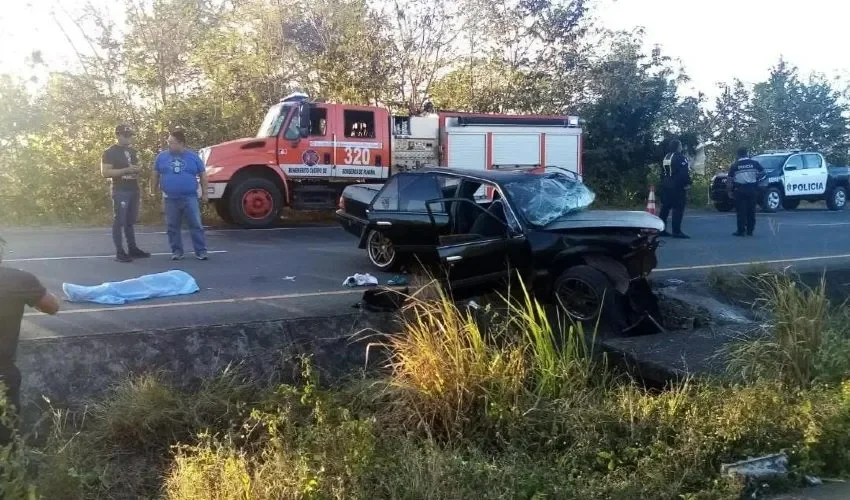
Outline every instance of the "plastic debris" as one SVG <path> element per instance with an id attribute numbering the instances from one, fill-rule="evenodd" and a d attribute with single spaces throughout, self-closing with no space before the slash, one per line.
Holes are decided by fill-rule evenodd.
<path id="1" fill-rule="evenodd" d="M 506 184 L 505 189 L 513 200 L 515 205 L 523 214 L 528 221 L 537 226 L 544 226 L 564 216 L 587 209 L 595 199 L 595 195 L 589 188 L 579 181 L 560 173 L 553 173 L 544 175 L 535 176 L 533 180 L 523 180 Z"/>
<path id="2" fill-rule="evenodd" d="M 408 280 L 406 277 L 398 275 L 388 280 L 387 285 L 392 286 L 403 286 L 408 285 Z"/>
<path id="3" fill-rule="evenodd" d="M 343 286 L 353 287 L 364 286 L 375 286 L 379 283 L 377 278 L 367 273 L 362 274 L 358 273 L 348 277 L 343 281 Z"/>
<path id="4" fill-rule="evenodd" d="M 467 307 L 475 310 L 479 310 L 481 307 L 478 303 L 473 300 L 471 300 L 467 303 Z"/>
<path id="5" fill-rule="evenodd" d="M 294 277 L 296 276 L 286 276 L 281 279 L 284 281 L 289 281 L 294 282 L 296 278 Z"/>
<path id="6" fill-rule="evenodd" d="M 778 453 L 744 460 L 729 464 L 721 464 L 721 473 L 733 476 L 741 476 L 746 478 L 763 479 L 787 475 L 788 457 L 783 453 Z"/>

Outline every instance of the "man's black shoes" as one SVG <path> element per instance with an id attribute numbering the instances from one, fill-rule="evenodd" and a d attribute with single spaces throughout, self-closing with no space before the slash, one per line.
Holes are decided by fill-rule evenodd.
<path id="1" fill-rule="evenodd" d="M 745 236 L 745 233 L 740 231 L 736 231 L 738 232 L 734 232 L 732 235 L 737 237 L 741 237 Z"/>
<path id="2" fill-rule="evenodd" d="M 673 234 L 673 238 L 680 239 L 690 239 L 690 236 L 687 235 L 683 233 L 675 233 L 677 234 Z"/>
<path id="3" fill-rule="evenodd" d="M 125 252 L 123 250 L 119 250 L 121 251 L 116 252 L 115 261 L 123 263 L 127 263 L 132 262 L 133 259 Z"/>
<path id="4" fill-rule="evenodd" d="M 151 254 L 142 250 L 138 248 L 133 248 L 129 250 L 128 255 L 129 257 L 135 259 L 144 258 L 148 258 L 152 255 Z"/>
<path id="5" fill-rule="evenodd" d="M 668 231 L 664 230 L 659 233 L 659 236 L 664 237 L 670 237 L 671 235 Z"/>

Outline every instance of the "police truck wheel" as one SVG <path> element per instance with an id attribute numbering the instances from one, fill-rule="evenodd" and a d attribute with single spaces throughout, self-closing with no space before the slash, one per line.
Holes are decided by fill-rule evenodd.
<path id="1" fill-rule="evenodd" d="M 764 212 L 771 213 L 777 212 L 781 206 L 783 197 L 781 191 L 775 187 L 771 187 L 764 192 L 761 205 Z"/>
<path id="2" fill-rule="evenodd" d="M 797 209 L 800 203 L 800 199 L 786 198 L 782 200 L 782 206 L 784 210 L 793 210 Z"/>
<path id="3" fill-rule="evenodd" d="M 262 177 L 245 178 L 235 186 L 229 196 L 229 207 L 232 218 L 235 224 L 248 228 L 265 228 L 273 225 L 278 219 L 282 204 L 282 194 L 275 183 Z"/>
<path id="4" fill-rule="evenodd" d="M 719 211 L 722 212 L 728 212 L 734 209 L 734 205 L 730 202 L 723 202 L 719 201 L 714 203 L 715 208 Z"/>
<path id="5" fill-rule="evenodd" d="M 828 210 L 837 211 L 844 210 L 846 204 L 847 192 L 845 188 L 841 186 L 835 186 L 827 195 L 826 202 Z"/>
<path id="6" fill-rule="evenodd" d="M 216 212 L 221 219 L 225 222 L 229 224 L 233 224 L 234 222 L 230 209 L 228 202 L 224 199 L 214 200 L 214 205 Z"/>

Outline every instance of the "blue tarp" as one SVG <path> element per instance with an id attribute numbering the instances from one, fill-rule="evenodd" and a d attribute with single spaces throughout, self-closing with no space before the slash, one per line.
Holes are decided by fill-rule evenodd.
<path id="1" fill-rule="evenodd" d="M 94 286 L 86 286 L 64 283 L 62 287 L 67 299 L 72 302 L 91 302 L 109 305 L 118 305 L 146 299 L 191 294 L 200 290 L 193 276 L 182 271 L 176 270 L 143 276 L 119 282 L 109 282 Z"/>

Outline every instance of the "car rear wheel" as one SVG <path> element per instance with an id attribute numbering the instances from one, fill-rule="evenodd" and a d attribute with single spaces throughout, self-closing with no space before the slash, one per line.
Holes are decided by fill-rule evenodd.
<path id="1" fill-rule="evenodd" d="M 829 210 L 837 211 L 844 210 L 846 203 L 847 193 L 845 188 L 840 186 L 835 186 L 828 194 L 826 201 L 827 206 Z"/>
<path id="2" fill-rule="evenodd" d="M 800 199 L 787 198 L 787 197 L 782 200 L 782 206 L 784 210 L 793 210 L 797 209 L 800 203 Z"/>
<path id="3" fill-rule="evenodd" d="M 777 212 L 782 204 L 782 199 L 783 197 L 781 191 L 775 187 L 770 187 L 764 192 L 761 205 L 764 212 L 772 213 Z"/>
<path id="4" fill-rule="evenodd" d="M 391 240 L 385 235 L 375 230 L 371 230 L 367 238 L 366 245 L 367 253 L 372 264 L 381 271 L 389 271 L 394 269 L 399 259 Z"/>
<path id="5" fill-rule="evenodd" d="M 714 203 L 714 205 L 717 210 L 721 212 L 727 212 L 731 211 L 734 207 L 734 206 L 731 202 L 725 201 L 719 201 Z"/>
<path id="6" fill-rule="evenodd" d="M 602 272 L 590 266 L 580 265 L 569 268 L 558 277 L 554 284 L 554 292 L 557 303 L 572 320 L 583 325 L 585 332 L 590 332 L 598 326 L 599 330 L 595 333 L 603 335 L 620 334 L 626 326 L 626 316 L 623 303 L 620 296 L 607 276 Z"/>

